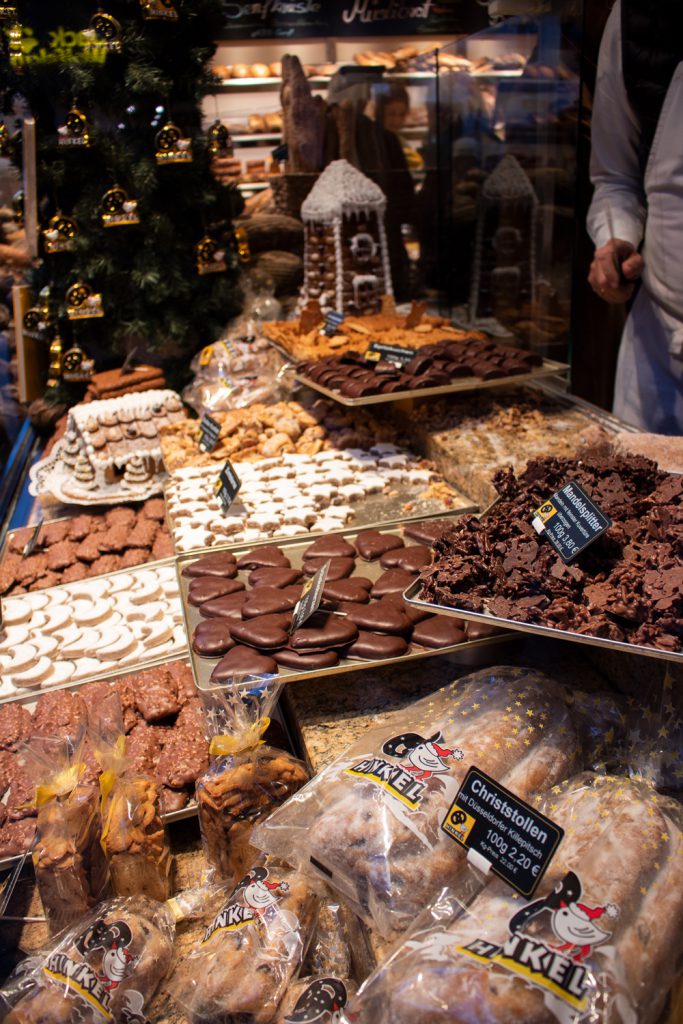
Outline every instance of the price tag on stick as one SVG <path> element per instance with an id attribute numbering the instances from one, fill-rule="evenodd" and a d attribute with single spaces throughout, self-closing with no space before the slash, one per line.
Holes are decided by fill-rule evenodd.
<path id="1" fill-rule="evenodd" d="M 416 350 L 412 348 L 406 348 L 399 346 L 378 342 L 371 342 L 365 354 L 364 358 L 366 362 L 372 362 L 376 363 L 380 361 L 390 362 L 401 368 L 411 361 L 416 354 Z"/>
<path id="2" fill-rule="evenodd" d="M 241 487 L 241 481 L 236 472 L 230 460 L 227 460 L 214 486 L 214 492 L 218 497 L 220 501 L 224 512 L 228 511 L 233 503 Z"/>
<path id="3" fill-rule="evenodd" d="M 303 588 L 302 595 L 294 610 L 290 633 L 301 627 L 319 608 L 331 561 L 327 560 L 306 583 Z"/>
<path id="4" fill-rule="evenodd" d="M 220 432 L 221 426 L 210 416 L 206 413 L 200 422 L 200 432 L 199 445 L 200 449 L 207 453 L 212 451 L 216 446 Z"/>
<path id="5" fill-rule="evenodd" d="M 603 514 L 579 484 L 571 480 L 533 513 L 532 524 L 537 533 L 546 537 L 565 563 L 569 563 L 612 525 L 612 520 Z"/>
<path id="6" fill-rule="evenodd" d="M 442 830 L 451 838 L 489 863 L 492 871 L 522 895 L 530 896 L 538 884 L 564 835 L 564 830 L 475 767 L 471 767 L 441 826 Z"/>

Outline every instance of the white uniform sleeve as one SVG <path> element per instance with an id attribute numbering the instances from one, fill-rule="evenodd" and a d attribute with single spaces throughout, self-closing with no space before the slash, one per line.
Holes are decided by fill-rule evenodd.
<path id="1" fill-rule="evenodd" d="M 590 171 L 595 193 L 587 217 L 588 231 L 597 248 L 604 245 L 611 237 L 607 210 L 611 212 L 615 236 L 629 242 L 637 248 L 642 240 L 646 216 L 643 176 L 638 155 L 640 129 L 635 115 L 630 105 L 624 84 L 622 68 L 620 0 L 616 0 L 607 22 L 600 48 L 592 123 L 592 145 Z"/>

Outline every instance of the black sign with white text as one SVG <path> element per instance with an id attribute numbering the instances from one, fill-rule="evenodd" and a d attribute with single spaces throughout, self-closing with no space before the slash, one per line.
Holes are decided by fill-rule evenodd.
<path id="1" fill-rule="evenodd" d="M 491 863 L 492 870 L 513 888 L 524 896 L 530 896 L 542 877 L 564 834 L 561 828 L 478 769 L 471 767 L 441 826 L 444 832 L 463 846 L 475 851 Z"/>
<path id="2" fill-rule="evenodd" d="M 415 349 L 409 348 L 373 341 L 369 345 L 364 357 L 366 361 L 376 363 L 380 361 L 390 362 L 397 366 L 402 367 L 412 360 L 416 353 Z"/>
<path id="3" fill-rule="evenodd" d="M 227 512 L 230 508 L 236 497 L 241 487 L 241 481 L 236 472 L 230 460 L 227 460 L 217 480 L 214 488 L 214 492 L 218 497 L 222 505 L 223 511 Z"/>
<path id="4" fill-rule="evenodd" d="M 301 627 L 319 608 L 331 561 L 327 560 L 307 582 L 303 587 L 302 594 L 294 610 L 291 629 L 291 633 Z"/>
<path id="5" fill-rule="evenodd" d="M 576 481 L 570 481 L 535 511 L 532 520 L 532 524 L 537 533 L 547 538 L 565 563 L 570 562 L 612 525 L 612 520 L 605 516 Z"/>
<path id="6" fill-rule="evenodd" d="M 205 413 L 200 423 L 200 430 L 199 447 L 205 452 L 211 452 L 216 446 L 220 432 L 221 426 L 210 416 Z"/>

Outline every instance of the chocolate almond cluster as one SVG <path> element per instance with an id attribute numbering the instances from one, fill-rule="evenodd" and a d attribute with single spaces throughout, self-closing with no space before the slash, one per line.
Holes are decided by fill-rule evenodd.
<path id="1" fill-rule="evenodd" d="M 480 612 L 487 611 L 496 616 L 674 652 L 683 650 L 683 476 L 660 472 L 653 461 L 635 456 L 608 459 L 591 457 L 579 462 L 566 458 L 533 459 L 518 478 L 511 470 L 498 472 L 493 479 L 501 498 L 484 518 L 464 517 L 435 543 L 435 561 L 421 573 L 423 598 L 438 604 Z M 548 541 L 537 535 L 531 524 L 533 511 L 571 479 L 578 481 L 597 506 L 614 521 L 612 526 L 570 564 L 565 564 Z"/>

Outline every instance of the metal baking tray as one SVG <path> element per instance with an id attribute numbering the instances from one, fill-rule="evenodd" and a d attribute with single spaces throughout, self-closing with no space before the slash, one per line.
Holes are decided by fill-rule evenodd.
<path id="1" fill-rule="evenodd" d="M 378 668 L 389 665 L 421 660 L 428 657 L 469 650 L 510 639 L 509 635 L 502 634 L 440 648 L 410 650 L 401 657 L 370 660 L 354 660 L 341 658 L 337 665 L 329 668 L 301 671 L 280 666 L 278 676 L 283 683 Z M 198 551 L 177 557 L 176 564 L 187 635 L 190 642 L 190 659 L 198 690 L 215 690 L 216 684 L 211 682 L 210 675 L 221 657 L 209 658 L 198 656 L 192 649 L 191 640 L 195 627 L 207 619 L 200 615 L 199 609 L 188 602 L 189 579 L 182 575 L 182 570 L 203 555 Z M 305 538 L 271 540 L 268 546 L 279 547 L 289 558 L 293 567 L 301 568 L 303 551 L 311 544 L 311 539 Z M 374 581 L 385 571 L 378 561 L 366 562 L 361 560 L 359 566 L 361 575 Z M 238 557 L 262 545 L 257 542 L 210 549 L 202 553 L 212 553 L 218 550 L 231 551 Z M 333 536 L 353 540 L 359 529 L 353 528 L 335 532 Z M 384 523 L 383 532 L 403 536 L 398 523 L 388 527 Z M 432 518 L 454 518 L 464 513 L 459 510 Z M 236 577 L 245 581 L 249 571 L 241 571 Z M 403 521 L 405 525 L 420 520 L 408 519 Z"/>
<path id="2" fill-rule="evenodd" d="M 488 612 L 481 613 L 457 607 L 449 607 L 422 600 L 418 596 L 421 584 L 418 579 L 403 594 L 404 600 L 415 607 L 450 616 L 479 622 L 509 630 L 519 631 L 535 635 L 584 644 L 614 651 L 618 651 L 673 662 L 683 662 L 683 652 L 674 653 L 621 641 L 616 641 L 537 624 L 522 623 L 516 620 L 498 617 Z"/>
<path id="3" fill-rule="evenodd" d="M 149 668 L 174 660 L 178 660 L 187 656 L 187 646 L 164 654 L 142 658 L 134 665 L 119 667 L 115 665 L 96 674 L 86 676 L 74 682 L 69 682 L 47 687 L 43 689 L 39 686 L 32 688 L 27 687 L 25 691 L 0 697 L 0 706 L 9 703 L 29 703 L 44 693 L 76 688 L 90 682 L 111 679 L 121 675 L 133 672 L 140 668 Z M 174 565 L 174 557 L 163 559 L 117 570 L 95 577 L 91 577 L 79 582 L 87 583 L 96 580 L 101 580 L 131 572 Z M 51 588 L 46 588 L 32 593 L 48 593 L 53 590 L 60 590 L 72 584 L 63 583 Z M 19 600 L 28 595 L 16 594 L 11 596 L 6 600 Z"/>
<path id="4" fill-rule="evenodd" d="M 525 373 L 486 381 L 476 377 L 460 378 L 452 384 L 426 388 L 352 398 L 343 395 L 338 391 L 332 390 L 295 371 L 295 375 L 299 382 L 342 405 L 348 407 L 357 407 L 377 404 L 392 403 L 408 400 L 422 399 L 430 397 L 469 392 L 485 389 L 506 387 L 517 384 L 529 383 L 549 377 L 554 377 L 569 370 L 569 364 L 544 359 L 542 367 Z"/>

